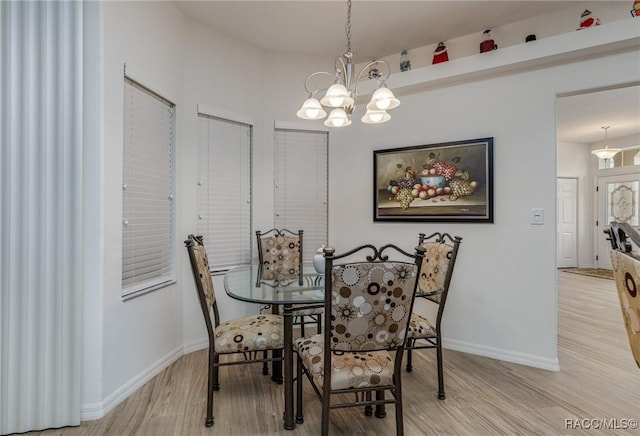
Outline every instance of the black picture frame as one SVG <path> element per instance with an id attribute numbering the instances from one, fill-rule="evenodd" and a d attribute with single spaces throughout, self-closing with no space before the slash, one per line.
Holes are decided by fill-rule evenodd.
<path id="1" fill-rule="evenodd" d="M 373 151 L 373 221 L 418 222 L 458 222 L 493 223 L 493 137 L 377 150 Z"/>

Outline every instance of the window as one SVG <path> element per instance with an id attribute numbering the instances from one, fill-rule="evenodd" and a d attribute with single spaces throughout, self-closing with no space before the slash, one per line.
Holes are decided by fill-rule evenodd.
<path id="1" fill-rule="evenodd" d="M 199 149 L 197 179 L 198 222 L 197 227 L 198 234 L 203 235 L 211 267 L 213 272 L 223 271 L 237 265 L 251 263 L 251 153 L 252 125 L 199 113 Z"/>
<path id="2" fill-rule="evenodd" d="M 286 228 L 293 231 L 303 230 L 303 261 L 310 261 L 320 245 L 328 243 L 328 208 L 327 204 L 328 190 L 328 132 L 281 129 L 275 129 L 275 210 L 274 225 L 279 228 Z"/>
<path id="3" fill-rule="evenodd" d="M 129 78 L 124 78 L 124 128 L 123 165 L 122 280 L 122 296 L 126 299 L 157 289 L 175 281 L 174 254 L 175 213 L 173 200 L 174 190 L 175 105 Z"/>

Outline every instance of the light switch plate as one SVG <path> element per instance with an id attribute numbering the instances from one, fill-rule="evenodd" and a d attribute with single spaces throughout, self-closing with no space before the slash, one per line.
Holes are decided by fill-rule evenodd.
<path id="1" fill-rule="evenodd" d="M 544 223 L 544 209 L 542 208 L 532 208 L 531 211 L 531 224 L 534 225 L 543 225 Z"/>

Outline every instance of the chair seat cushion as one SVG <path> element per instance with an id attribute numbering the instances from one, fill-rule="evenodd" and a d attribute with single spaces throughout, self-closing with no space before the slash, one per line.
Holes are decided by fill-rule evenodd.
<path id="1" fill-rule="evenodd" d="M 214 335 L 214 348 L 216 353 L 222 354 L 263 350 L 281 349 L 284 345 L 283 322 L 282 317 L 278 315 L 265 314 L 249 316 L 233 319 L 221 324 L 215 328 Z"/>
<path id="2" fill-rule="evenodd" d="M 408 338 L 416 339 L 420 338 L 437 337 L 436 333 L 435 328 L 428 319 L 414 312 L 412 314 L 408 328 Z"/>
<path id="3" fill-rule="evenodd" d="M 393 384 L 393 359 L 387 351 L 357 352 L 351 352 L 333 351 L 332 362 L 331 389 L 335 390 L 353 388 L 387 386 Z M 324 376 L 324 336 L 320 334 L 294 340 L 294 348 L 298 353 L 304 365 L 310 372 L 317 387 L 322 391 Z"/>
<path id="4" fill-rule="evenodd" d="M 293 316 L 306 316 L 323 314 L 323 308 L 319 307 L 308 309 L 304 309 L 305 305 L 303 304 L 294 304 L 292 306 L 294 310 Z M 263 306 L 259 309 L 261 314 L 272 314 L 272 304 L 268 304 Z M 277 308 L 279 314 L 283 314 L 283 306 L 278 304 Z"/>

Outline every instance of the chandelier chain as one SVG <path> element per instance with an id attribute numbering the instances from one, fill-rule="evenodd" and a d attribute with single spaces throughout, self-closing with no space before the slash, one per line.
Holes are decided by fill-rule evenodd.
<path id="1" fill-rule="evenodd" d="M 346 26 L 347 44 L 347 53 L 351 53 L 351 0 L 348 0 L 347 22 Z"/>

